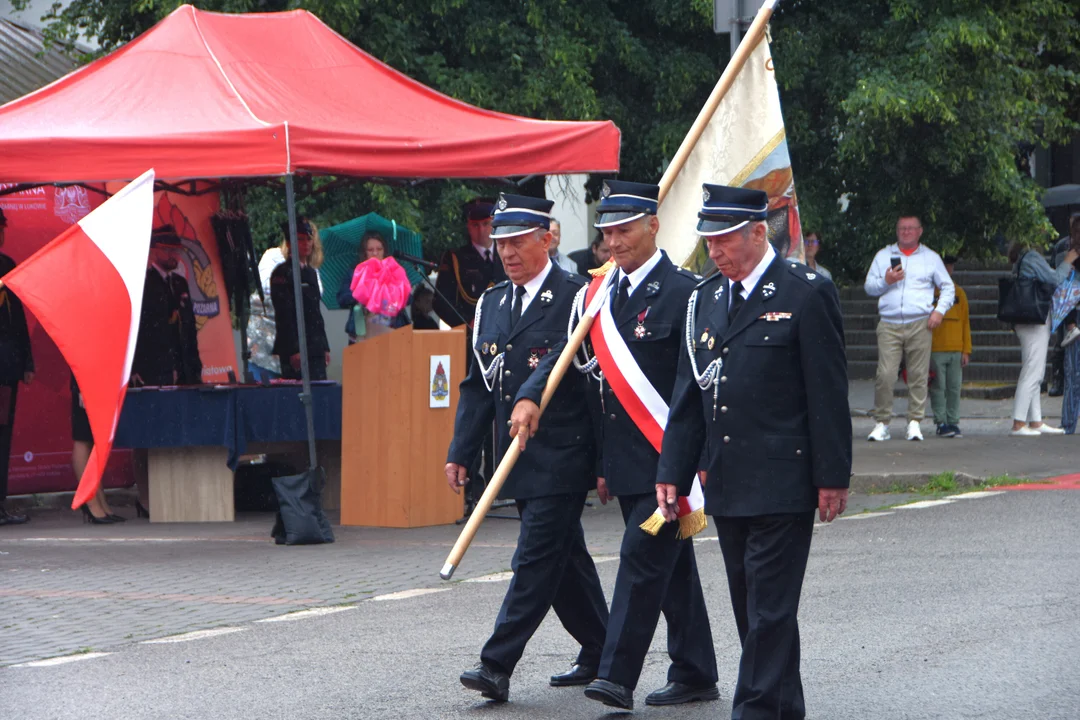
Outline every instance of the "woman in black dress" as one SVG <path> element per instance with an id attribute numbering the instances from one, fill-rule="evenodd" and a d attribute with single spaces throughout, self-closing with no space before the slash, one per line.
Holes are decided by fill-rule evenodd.
<path id="1" fill-rule="evenodd" d="M 71 415 L 73 447 L 72 454 L 72 466 L 77 483 L 80 480 L 88 462 L 93 446 L 93 437 L 88 417 L 83 402 L 82 396 L 73 374 L 70 381 L 72 401 Z M 84 521 L 96 524 L 109 524 L 126 521 L 124 518 L 113 513 L 107 502 L 103 488 L 99 487 L 95 496 L 81 506 Z"/>

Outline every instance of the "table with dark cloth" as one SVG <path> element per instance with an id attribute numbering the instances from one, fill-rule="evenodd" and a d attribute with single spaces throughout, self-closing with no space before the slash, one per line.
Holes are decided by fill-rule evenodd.
<path id="1" fill-rule="evenodd" d="M 303 405 L 300 400 L 301 386 L 289 384 L 268 386 L 217 386 L 128 389 L 114 441 L 114 447 L 146 449 L 161 456 L 163 452 L 197 451 L 224 448 L 224 456 L 217 454 L 227 467 L 229 475 L 236 469 L 240 456 L 247 453 L 249 444 L 258 444 L 261 448 L 268 444 L 307 442 L 306 419 Z M 342 389 L 338 383 L 312 384 L 315 436 L 318 441 L 339 441 L 341 437 Z M 205 474 L 205 469 L 191 466 L 191 475 Z M 225 517 L 213 519 L 232 519 L 231 497 Z M 151 477 L 151 516 L 155 502 L 153 495 L 154 478 Z M 195 520 L 185 509 L 181 514 L 187 519 Z"/>

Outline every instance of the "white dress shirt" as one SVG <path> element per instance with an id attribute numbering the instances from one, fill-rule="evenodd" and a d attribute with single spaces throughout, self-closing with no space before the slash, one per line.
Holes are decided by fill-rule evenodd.
<path id="1" fill-rule="evenodd" d="M 741 295 L 745 300 L 753 292 L 764 273 L 776 256 L 776 254 L 771 243 L 766 242 L 766 251 L 763 257 L 747 277 L 741 281 L 742 285 L 742 290 Z M 733 299 L 733 294 L 729 294 L 729 310 Z"/>
<path id="2" fill-rule="evenodd" d="M 521 315 L 523 316 L 533 298 L 538 294 L 552 269 L 553 265 L 549 257 L 544 268 L 536 277 L 524 284 L 525 291 L 521 298 Z M 516 292 L 516 285 L 511 284 L 511 302 L 513 302 L 513 297 Z"/>
<path id="3" fill-rule="evenodd" d="M 630 279 L 629 294 L 632 294 L 661 260 L 663 256 L 661 250 L 657 249 L 651 257 L 641 266 L 629 274 L 620 269 L 618 277 L 616 279 L 615 287 L 618 288 L 624 275 Z"/>

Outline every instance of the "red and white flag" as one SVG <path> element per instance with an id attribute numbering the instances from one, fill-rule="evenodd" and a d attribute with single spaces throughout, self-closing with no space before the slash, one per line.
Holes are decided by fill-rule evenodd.
<path id="1" fill-rule="evenodd" d="M 588 331 L 595 355 L 606 380 L 625 411 L 650 444 L 660 453 L 669 413 L 669 406 L 644 373 L 618 330 L 607 299 L 615 269 L 611 268 L 601 276 L 594 277 L 585 296 L 586 313 L 597 318 Z M 699 479 L 695 474 L 689 495 L 678 497 L 679 538 L 688 538 L 704 529 L 708 525 L 704 510 L 704 497 Z M 666 522 L 660 508 L 640 527 L 654 536 Z"/>
<path id="2" fill-rule="evenodd" d="M 130 374 L 138 331 L 153 216 L 154 170 L 149 170 L 2 278 L 3 284 L 11 289 L 38 320 L 69 363 L 81 391 L 95 445 L 77 489 L 72 508 L 76 508 L 92 498 L 97 491 L 112 445 Z"/>

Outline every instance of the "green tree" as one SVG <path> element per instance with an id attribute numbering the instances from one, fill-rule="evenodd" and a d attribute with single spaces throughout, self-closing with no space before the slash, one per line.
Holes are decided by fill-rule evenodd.
<path id="1" fill-rule="evenodd" d="M 1038 188 L 1018 162 L 1030 147 L 1064 141 L 1076 129 L 1080 34 L 1075 3 L 1064 0 L 894 0 L 871 2 L 788 0 L 773 22 L 773 46 L 804 224 L 821 229 L 828 240 L 829 259 L 852 279 L 861 277 L 874 251 L 894 240 L 898 213 L 920 214 L 926 229 L 923 240 L 940 251 L 961 250 L 969 257 L 984 257 L 996 252 L 995 236 L 1041 242 L 1052 232 L 1037 198 Z"/>

